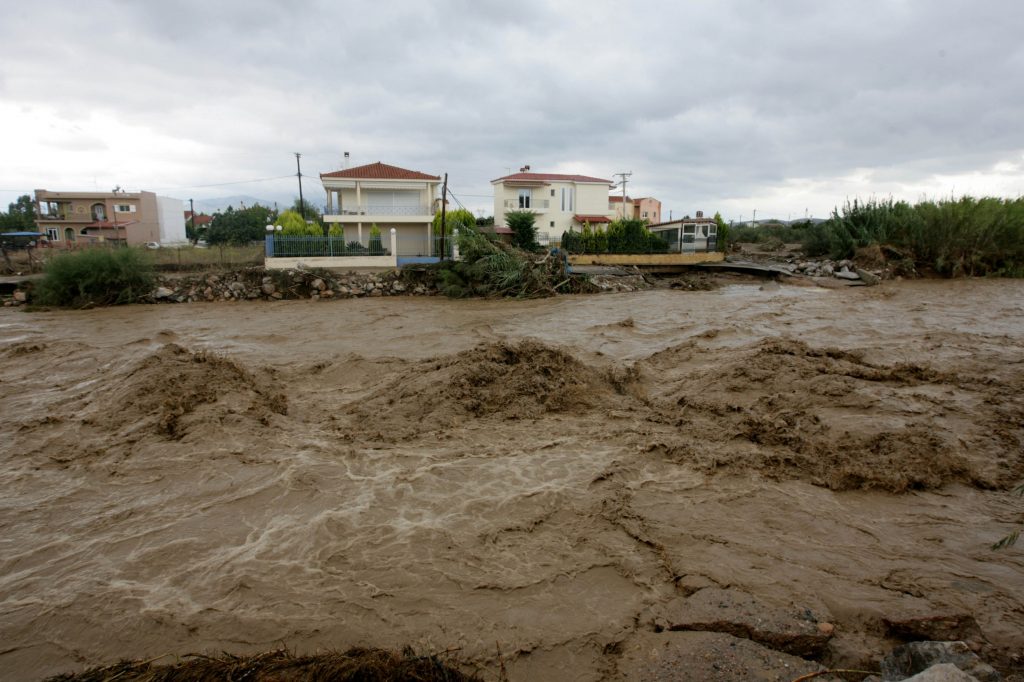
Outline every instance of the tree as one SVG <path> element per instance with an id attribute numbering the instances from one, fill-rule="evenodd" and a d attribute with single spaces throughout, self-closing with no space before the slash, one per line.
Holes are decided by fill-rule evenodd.
<path id="1" fill-rule="evenodd" d="M 728 251 L 729 243 L 729 228 L 719 212 L 716 212 L 713 218 L 717 226 L 717 245 L 718 249 L 724 252 Z"/>
<path id="2" fill-rule="evenodd" d="M 494 225 L 494 216 L 488 216 L 486 217 L 480 217 L 476 219 L 476 224 L 478 227 Z"/>
<path id="3" fill-rule="evenodd" d="M 513 231 L 512 242 L 514 245 L 528 251 L 533 251 L 537 250 L 541 247 L 537 241 L 537 232 L 535 226 L 535 216 L 537 215 L 530 211 L 513 211 L 506 214 L 506 225 Z"/>
<path id="4" fill-rule="evenodd" d="M 303 208 L 305 208 L 304 216 L 306 221 L 312 221 L 321 228 L 320 235 L 324 234 L 322 229 L 324 224 L 322 210 L 318 207 L 314 205 L 308 200 L 296 198 L 290 210 L 302 216 L 303 214 Z"/>
<path id="5" fill-rule="evenodd" d="M 271 209 L 258 205 L 237 210 L 230 207 L 224 212 L 215 213 L 207 234 L 207 241 L 211 244 L 245 244 L 250 242 L 263 240 L 266 233 L 266 226 L 276 218 L 276 213 Z"/>
<path id="6" fill-rule="evenodd" d="M 447 212 L 445 221 L 446 227 L 445 235 L 451 235 L 454 228 L 461 230 L 464 228 L 476 226 L 476 219 L 471 212 L 465 209 L 456 209 Z M 436 237 L 440 236 L 441 232 L 441 213 L 437 212 L 434 217 L 433 222 L 432 234 Z"/>
<path id="7" fill-rule="evenodd" d="M 275 226 L 281 226 L 281 235 L 296 236 L 323 236 L 323 231 L 321 227 L 315 224 L 309 224 L 302 218 L 301 214 L 294 210 L 283 211 L 274 223 Z"/>
<path id="8" fill-rule="evenodd" d="M 14 202 L 9 204 L 7 213 L 0 213 L 0 231 L 35 231 L 36 207 L 30 195 L 22 195 Z"/>

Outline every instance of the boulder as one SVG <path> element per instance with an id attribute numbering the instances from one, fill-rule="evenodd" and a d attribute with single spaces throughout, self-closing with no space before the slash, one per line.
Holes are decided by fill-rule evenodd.
<path id="1" fill-rule="evenodd" d="M 311 287 L 320 291 L 323 291 L 327 289 L 327 286 L 323 279 L 317 278 L 311 282 Z"/>
<path id="2" fill-rule="evenodd" d="M 964 672 L 952 664 L 947 663 L 933 666 L 909 678 L 904 682 L 978 682 L 978 678 Z"/>
<path id="3" fill-rule="evenodd" d="M 859 278 L 869 286 L 873 286 L 879 284 L 881 280 L 881 278 L 865 270 L 857 268 L 855 271 Z"/>
<path id="4" fill-rule="evenodd" d="M 790 682 L 797 677 L 824 670 L 818 664 L 765 648 L 753 642 L 723 633 L 705 632 L 671 632 L 657 633 L 641 632 L 622 643 L 622 653 L 617 663 L 617 674 L 607 679 L 648 682 L 732 682 L 739 680 L 762 682 Z"/>
<path id="5" fill-rule="evenodd" d="M 930 667 L 940 664 L 951 664 L 982 682 L 998 682 L 1002 679 L 1000 674 L 974 654 L 965 642 L 952 642 L 918 641 L 898 647 L 882 660 L 881 667 L 884 682 L 897 682 L 925 671 Z"/>
<path id="6" fill-rule="evenodd" d="M 855 272 L 851 272 L 847 270 L 841 270 L 834 273 L 833 277 L 848 280 L 859 280 L 860 276 Z"/>
<path id="7" fill-rule="evenodd" d="M 276 289 L 275 285 L 270 281 L 265 281 L 270 278 L 264 278 L 264 281 L 261 286 L 261 290 L 265 295 L 269 296 L 275 293 Z"/>
<path id="8" fill-rule="evenodd" d="M 174 295 L 174 291 L 169 288 L 161 286 L 156 289 L 153 294 L 154 298 L 159 300 L 164 299 L 168 299 Z"/>
<path id="9" fill-rule="evenodd" d="M 18 290 L 13 293 L 13 300 L 18 303 L 23 303 L 27 302 L 27 293 L 22 290 Z"/>
<path id="10" fill-rule="evenodd" d="M 750 595 L 734 589 L 704 588 L 687 597 L 680 597 L 652 610 L 656 628 L 663 630 L 723 632 L 738 637 L 748 639 L 776 650 L 802 657 L 817 657 L 823 654 L 835 629 L 829 622 L 830 617 L 800 608 L 781 608 L 764 604 Z"/>

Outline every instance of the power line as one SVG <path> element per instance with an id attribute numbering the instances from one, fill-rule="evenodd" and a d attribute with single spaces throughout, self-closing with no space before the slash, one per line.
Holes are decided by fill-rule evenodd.
<path id="1" fill-rule="evenodd" d="M 155 188 L 151 191 L 166 191 L 190 189 L 195 189 L 224 186 L 262 182 L 290 178 L 295 176 L 292 174 L 287 175 L 247 180 L 234 181 L 191 186 L 171 187 Z"/>
<path id="2" fill-rule="evenodd" d="M 459 206 L 461 208 L 464 210 L 468 210 L 465 206 L 452 191 L 450 187 L 447 190 L 447 194 L 452 197 Z"/>

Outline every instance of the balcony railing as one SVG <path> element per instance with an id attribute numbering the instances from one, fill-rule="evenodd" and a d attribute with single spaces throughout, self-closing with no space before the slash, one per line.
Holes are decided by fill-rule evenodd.
<path id="1" fill-rule="evenodd" d="M 433 211 L 430 205 L 403 206 L 397 206 L 381 204 L 363 204 L 365 205 L 334 207 L 325 210 L 325 215 L 357 216 L 362 215 L 409 216 L 433 216 Z"/>
<path id="2" fill-rule="evenodd" d="M 550 209 L 550 199 L 534 199 L 528 202 L 529 206 L 522 207 L 518 199 L 506 199 L 504 202 L 504 209 L 512 211 L 519 211 L 517 210 L 540 212 L 546 211 Z"/>

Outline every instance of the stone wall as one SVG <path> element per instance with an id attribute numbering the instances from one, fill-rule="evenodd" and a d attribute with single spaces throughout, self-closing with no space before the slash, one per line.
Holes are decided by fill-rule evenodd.
<path id="1" fill-rule="evenodd" d="M 152 302 L 185 302 L 243 300 L 265 300 L 349 298 L 403 295 L 436 295 L 438 290 L 426 284 L 410 282 L 397 271 L 370 273 L 351 272 L 342 274 L 319 270 L 266 270 L 260 267 L 237 271 L 181 277 L 161 277 L 158 285 L 151 297 Z"/>

